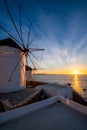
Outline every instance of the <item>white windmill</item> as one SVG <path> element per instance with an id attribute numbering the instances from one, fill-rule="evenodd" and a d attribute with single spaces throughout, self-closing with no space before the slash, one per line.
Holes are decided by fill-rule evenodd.
<path id="1" fill-rule="evenodd" d="M 21 10 L 21 5 L 19 9 L 20 9 L 20 29 L 18 29 L 15 21 L 10 11 L 7 3 L 6 0 L 3 0 L 5 6 L 7 10 L 9 16 L 11 20 L 17 34 L 20 40 L 20 41 L 13 36 L 7 29 L 2 26 L 0 26 L 0 30 L 1 29 L 11 37 L 0 41 L 0 92 L 10 92 L 22 89 L 23 88 L 25 88 L 26 84 L 26 72 L 25 68 L 28 56 L 33 65 L 34 65 L 33 61 L 30 55 L 31 55 L 36 59 L 37 59 L 33 52 L 38 51 L 44 51 L 44 49 L 30 48 L 30 46 L 33 41 L 32 39 L 30 42 L 30 33 L 31 25 L 30 23 L 28 34 L 27 33 L 28 37 L 26 45 L 24 42 L 24 39 L 22 31 L 22 27 Z"/>
<path id="2" fill-rule="evenodd" d="M 26 65 L 26 82 L 31 82 L 29 81 L 33 80 L 33 76 L 32 71 L 33 70 L 30 66 Z"/>

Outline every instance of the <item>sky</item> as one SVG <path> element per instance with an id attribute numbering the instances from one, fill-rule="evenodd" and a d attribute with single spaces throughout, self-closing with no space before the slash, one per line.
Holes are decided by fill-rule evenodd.
<path id="1" fill-rule="evenodd" d="M 37 67 L 42 69 L 37 71 L 37 73 L 62 74 L 69 74 L 74 73 L 72 72 L 76 70 L 81 74 L 87 74 L 87 1 L 85 0 L 25 0 L 7 0 L 7 2 L 11 11 L 12 15 L 13 15 L 16 22 L 17 26 L 19 26 L 19 18 L 18 5 L 21 4 L 22 6 L 22 23 L 23 35 L 26 43 L 28 28 L 28 27 L 31 21 L 32 23 L 30 39 L 33 39 L 35 36 L 35 40 L 32 44 L 31 47 L 43 48 L 46 50 L 43 52 L 43 56 L 42 57 L 42 52 L 38 52 L 35 54 L 38 58 L 39 60 L 37 64 Z M 7 11 L 3 3 L 3 0 L 0 0 L 0 25 L 5 27 L 8 30 L 17 38 L 18 38 L 7 12 Z M 0 39 L 2 39 L 8 37 L 8 35 L 1 30 L 0 31 Z M 29 63 L 30 65 L 30 60 Z"/>

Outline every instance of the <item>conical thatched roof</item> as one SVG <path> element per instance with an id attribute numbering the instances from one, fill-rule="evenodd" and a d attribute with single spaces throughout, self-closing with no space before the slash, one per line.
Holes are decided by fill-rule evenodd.
<path id="1" fill-rule="evenodd" d="M 10 38 L 5 38 L 7 39 L 0 40 L 0 46 L 7 46 L 16 48 L 22 50 L 22 49 L 14 40 Z"/>

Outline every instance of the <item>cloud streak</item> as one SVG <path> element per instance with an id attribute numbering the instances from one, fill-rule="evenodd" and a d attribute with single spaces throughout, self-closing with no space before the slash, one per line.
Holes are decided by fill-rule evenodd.
<path id="1" fill-rule="evenodd" d="M 81 20 L 83 17 L 82 13 L 81 15 L 77 13 L 75 16 L 74 13 L 72 19 L 70 16 L 68 23 L 68 25 L 67 34 L 64 35 L 64 32 L 62 36 L 61 36 L 61 41 L 56 32 L 56 27 L 60 30 L 61 34 L 63 31 L 62 28 L 59 27 L 57 23 L 56 25 L 57 22 L 54 17 L 50 17 L 52 18 L 50 19 L 46 16 L 45 15 L 41 15 L 41 21 L 42 25 L 40 24 L 44 30 L 46 33 L 45 39 L 42 37 L 41 41 L 38 42 L 41 42 L 43 46 L 45 42 L 45 44 L 44 48 L 46 48 L 45 54 L 44 56 L 43 65 L 45 68 L 52 69 L 59 69 L 64 68 L 70 66 L 72 66 L 87 65 L 87 61 L 86 63 L 85 58 L 87 57 L 86 53 L 87 49 L 87 33 L 84 32 L 84 27 L 82 28 L 83 21 Z M 83 34 L 81 36 L 81 34 L 83 30 Z M 49 39 L 50 40 L 45 40 L 47 39 Z M 54 20 L 56 22 L 53 22 Z M 51 22 L 55 23 L 53 24 Z M 63 37 L 65 38 L 63 39 L 62 39 Z"/>

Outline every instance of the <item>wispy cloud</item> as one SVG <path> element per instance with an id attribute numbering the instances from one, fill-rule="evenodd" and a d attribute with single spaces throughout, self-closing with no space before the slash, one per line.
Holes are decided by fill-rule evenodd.
<path id="1" fill-rule="evenodd" d="M 74 12 L 73 17 L 70 17 L 69 19 L 67 28 L 67 34 L 64 35 L 64 32 L 63 34 L 59 39 L 59 35 L 58 38 L 57 35 L 56 31 L 60 30 L 61 34 L 63 31 L 62 28 L 59 27 L 56 20 L 53 16 L 50 19 L 48 16 L 44 15 L 39 16 L 40 22 L 40 27 L 41 25 L 43 30 L 44 28 L 43 35 L 45 31 L 46 33 L 45 37 L 42 37 L 41 41 L 39 41 L 46 49 L 43 62 L 43 67 L 50 69 L 59 69 L 64 67 L 64 68 L 69 66 L 73 66 L 83 64 L 87 64 L 86 60 L 85 62 L 87 47 L 87 35 L 84 31 L 84 27 L 82 28 L 83 21 L 81 20 L 83 17 L 83 15 L 79 13 L 75 14 Z M 62 40 L 63 37 L 63 36 L 64 36 L 64 40 L 63 38 Z M 60 42 L 60 38 L 61 38 L 61 40 Z M 51 23 L 53 22 L 54 24 Z M 82 32 L 83 30 L 83 34 Z M 57 33 L 59 34 L 59 32 Z"/>

